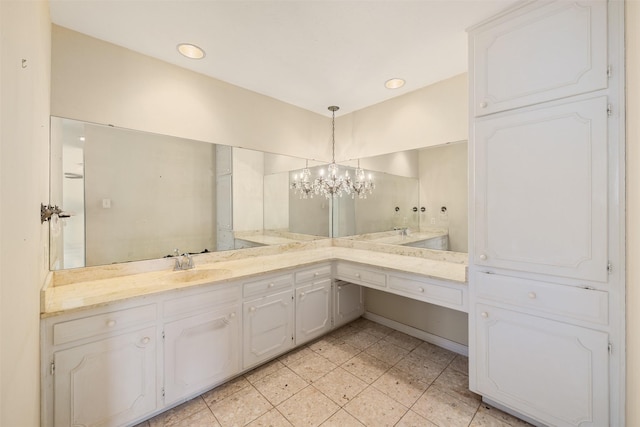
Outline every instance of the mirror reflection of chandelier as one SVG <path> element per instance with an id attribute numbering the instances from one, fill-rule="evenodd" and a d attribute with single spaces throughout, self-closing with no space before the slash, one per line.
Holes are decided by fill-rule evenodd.
<path id="1" fill-rule="evenodd" d="M 351 185 L 352 189 L 351 192 L 353 199 L 357 193 L 359 198 L 366 200 L 367 194 L 372 194 L 374 189 L 375 189 L 375 185 L 372 179 L 372 175 L 365 176 L 365 172 L 360 166 L 360 161 L 358 158 L 358 166 L 355 173 L 355 177 Z"/>
<path id="2" fill-rule="evenodd" d="M 366 176 L 364 170 L 360 168 L 359 159 L 354 179 L 351 178 L 347 170 L 342 176 L 335 161 L 335 112 L 340 108 L 337 106 L 331 106 L 327 108 L 332 112 L 332 162 L 327 167 L 326 174 L 324 169 L 320 170 L 318 176 L 311 183 L 311 174 L 308 168 L 308 161 L 305 167 L 300 174 L 294 175 L 290 187 L 295 193 L 299 193 L 301 198 L 313 198 L 313 195 L 322 195 L 328 199 L 338 197 L 342 197 L 343 193 L 348 195 L 350 194 L 354 199 L 356 195 L 360 198 L 366 198 L 367 194 L 371 194 L 375 188 L 371 174 Z"/>
<path id="3" fill-rule="evenodd" d="M 308 167 L 308 159 L 305 167 L 299 175 L 295 174 L 291 183 L 290 188 L 297 194 L 299 193 L 301 199 L 313 198 L 314 192 L 313 183 L 311 179 L 311 173 Z"/>

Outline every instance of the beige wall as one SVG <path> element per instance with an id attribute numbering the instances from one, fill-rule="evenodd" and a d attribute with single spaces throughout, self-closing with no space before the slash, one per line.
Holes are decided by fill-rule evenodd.
<path id="1" fill-rule="evenodd" d="M 40 223 L 39 204 L 48 200 L 48 156 L 50 65 L 50 22 L 47 2 L 41 1 L 0 1 L 0 171 L 0 309 L 0 426 L 35 427 L 39 425 L 39 388 L 40 380 L 39 357 L 39 292 L 47 271 L 47 226 Z"/>
<path id="2" fill-rule="evenodd" d="M 420 228 L 438 227 L 449 228 L 449 250 L 468 253 L 468 145 L 466 141 L 427 148 L 419 151 L 420 179 L 420 205 L 426 208 L 426 212 L 420 214 Z M 443 206 L 447 208 L 446 214 L 440 211 Z"/>
<path id="3" fill-rule="evenodd" d="M 635 0 L 626 2 L 626 45 L 627 107 L 626 114 L 627 134 L 626 173 L 627 207 L 626 220 L 627 234 L 626 265 L 627 277 L 626 281 L 627 297 L 627 305 L 626 309 L 627 319 L 627 387 L 626 426 L 640 426 L 640 406 L 637 401 L 640 391 L 640 265 L 640 221 L 640 162 L 640 26 L 640 2 Z"/>
<path id="4" fill-rule="evenodd" d="M 336 147 L 336 158 L 340 160 L 371 156 L 464 140 L 468 140 L 468 89 L 467 74 L 465 73 L 446 80 L 352 113 L 336 120 L 336 129 L 344 127 L 351 132 L 351 137 L 346 139 L 347 143 L 342 145 L 343 140 L 336 130 L 336 141 L 340 142 Z"/>
<path id="5" fill-rule="evenodd" d="M 52 115 L 181 137 L 325 161 L 331 158 L 331 131 L 329 115 L 320 115 L 185 69 L 157 60 L 58 26 L 52 26 Z M 467 73 L 358 111 L 336 118 L 336 160 L 346 160 L 383 154 L 467 139 Z"/>
<path id="6" fill-rule="evenodd" d="M 323 159 L 330 159 L 330 121 L 325 117 L 253 92 L 229 84 L 61 27 L 53 26 L 52 37 L 52 71 L 51 114 L 57 116 L 204 141 L 296 156 Z"/>

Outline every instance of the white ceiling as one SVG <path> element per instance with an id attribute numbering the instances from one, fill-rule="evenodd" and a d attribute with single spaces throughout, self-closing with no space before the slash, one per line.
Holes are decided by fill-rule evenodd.
<path id="1" fill-rule="evenodd" d="M 467 68 L 467 43 L 466 28 L 506 8 L 519 0 L 380 0 L 376 1 L 314 0 L 247 1 L 239 0 L 50 0 L 51 16 L 53 23 L 133 50 L 324 115 L 330 115 L 328 105 L 339 105 L 341 115 L 366 107 L 464 72 Z M 182 42 L 197 44 L 207 52 L 203 60 L 188 60 L 177 53 L 176 45 Z M 407 83 L 402 89 L 388 90 L 383 83 L 391 77 L 403 77 Z"/>

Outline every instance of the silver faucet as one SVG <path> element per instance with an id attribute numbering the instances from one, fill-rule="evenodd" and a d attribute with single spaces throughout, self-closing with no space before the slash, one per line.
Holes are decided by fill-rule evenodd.
<path id="1" fill-rule="evenodd" d="M 398 234 L 402 236 L 408 236 L 409 232 L 407 227 L 394 227 L 393 229 L 394 231 L 398 231 Z"/>
<path id="2" fill-rule="evenodd" d="M 186 270 L 191 269 L 195 267 L 194 262 L 192 256 L 185 252 L 181 256 L 178 249 L 174 249 L 174 254 L 175 260 L 174 271 L 181 270 Z"/>

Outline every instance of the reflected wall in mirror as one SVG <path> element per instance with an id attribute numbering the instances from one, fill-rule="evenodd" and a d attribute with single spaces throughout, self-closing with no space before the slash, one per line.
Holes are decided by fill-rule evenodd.
<path id="1" fill-rule="evenodd" d="M 50 268 L 54 270 L 158 258 L 173 254 L 174 248 L 190 253 L 234 249 L 318 238 L 314 236 L 288 234 L 287 216 L 274 208 L 279 203 L 273 195 L 288 198 L 288 170 L 301 164 L 301 159 L 197 141 L 124 129 L 60 118 L 51 117 L 51 176 L 50 203 L 61 206 L 66 212 L 73 212 L 73 217 L 51 221 L 50 238 Z M 274 181 L 279 187 L 270 189 L 265 199 L 266 182 L 279 171 L 284 178 Z"/>
<path id="2" fill-rule="evenodd" d="M 52 118 L 52 152 L 61 153 L 63 158 L 51 163 L 62 163 L 62 176 L 51 177 L 52 200 L 75 214 L 71 217 L 60 221 L 51 233 L 52 269 L 100 265 L 161 257 L 172 254 L 174 248 L 190 252 L 215 251 L 216 239 L 214 206 L 215 202 L 215 148 L 213 144 L 62 119 Z"/>
<path id="3" fill-rule="evenodd" d="M 468 230 L 467 219 L 467 141 L 453 143 L 361 159 L 360 166 L 372 172 L 376 186 L 374 194 L 365 199 L 338 198 L 335 203 L 333 231 L 335 236 L 380 243 L 394 244 L 467 253 L 468 248 L 467 237 Z"/>

